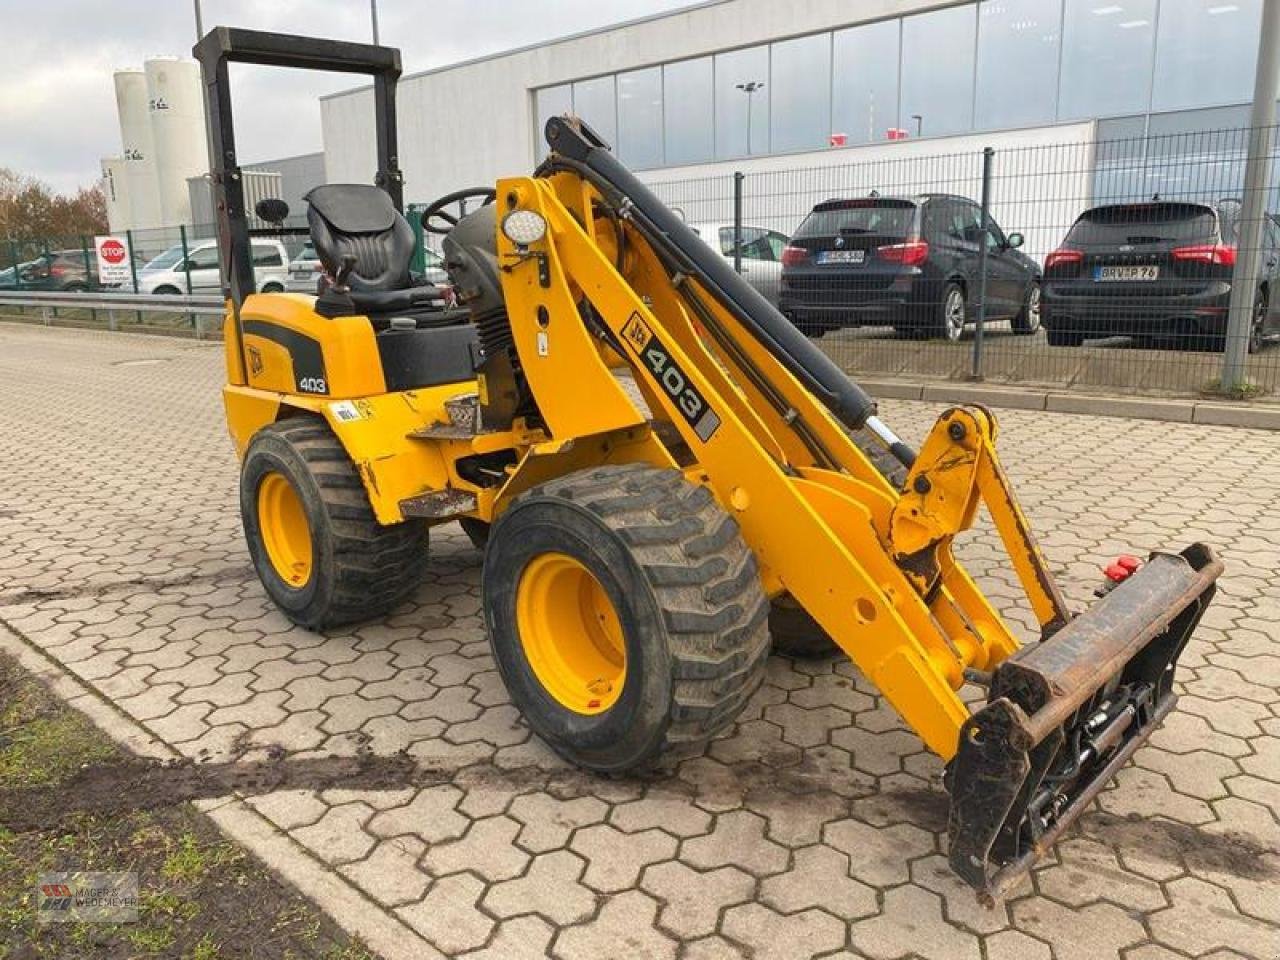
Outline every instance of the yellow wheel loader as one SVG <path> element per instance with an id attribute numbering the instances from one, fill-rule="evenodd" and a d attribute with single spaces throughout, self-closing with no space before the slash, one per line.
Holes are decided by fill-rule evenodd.
<path id="1" fill-rule="evenodd" d="M 441 198 L 425 212 L 425 228 L 439 233 L 458 309 L 439 309 L 439 293 L 411 276 L 412 232 L 403 216 L 394 122 L 399 53 L 387 48 L 217 28 L 195 48 L 205 72 L 228 314 L 225 329 L 227 422 L 241 461 L 241 503 L 247 544 L 268 595 L 297 623 L 313 629 L 383 615 L 421 580 L 430 527 L 458 520 L 483 549 L 482 604 L 493 655 L 512 700 L 535 732 L 566 759 L 595 772 L 632 771 L 676 746 L 698 746 L 730 725 L 761 682 L 771 643 L 845 653 L 946 765 L 951 866 L 987 900 L 1001 896 L 1065 829 L 1172 709 L 1175 662 L 1213 595 L 1222 566 L 1205 544 L 1155 555 L 1085 612 L 1068 609 L 996 455 L 996 419 L 977 405 L 945 411 L 916 453 L 876 417 L 876 404 L 632 175 L 583 121 L 560 116 L 545 126 L 549 155 L 533 174 Z M 232 61 L 371 74 L 378 168 L 372 184 L 320 186 L 309 195 L 308 233 L 331 281 L 319 295 L 254 292 L 249 223 L 233 139 L 227 72 Z M 1042 631 L 1025 647 L 952 553 L 954 539 L 970 528 L 985 505 Z M 959 695 L 966 682 L 986 689 L 976 709 Z M 262 218 L 283 221 L 279 203 L 259 205 Z"/>

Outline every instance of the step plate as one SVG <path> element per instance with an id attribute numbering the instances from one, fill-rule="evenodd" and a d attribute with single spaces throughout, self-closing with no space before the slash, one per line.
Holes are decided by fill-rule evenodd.
<path id="1" fill-rule="evenodd" d="M 438 491 L 433 491 L 401 500 L 399 505 L 402 513 L 406 518 L 419 518 L 431 520 L 442 520 L 471 513 L 476 509 L 477 501 L 475 495 L 464 491 L 447 489 Z"/>

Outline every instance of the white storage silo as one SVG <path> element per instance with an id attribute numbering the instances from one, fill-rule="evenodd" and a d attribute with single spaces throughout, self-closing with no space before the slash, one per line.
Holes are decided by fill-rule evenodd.
<path id="1" fill-rule="evenodd" d="M 109 227 L 113 233 L 121 233 L 133 227 L 125 162 L 122 157 L 101 158 L 102 184 Z"/>
<path id="2" fill-rule="evenodd" d="M 114 73 L 114 79 L 123 151 L 126 187 L 132 228 L 153 228 L 163 225 L 159 184 L 156 174 L 156 159 L 148 106 L 147 79 L 145 73 L 139 70 L 121 70 Z"/>
<path id="3" fill-rule="evenodd" d="M 208 157 L 200 68 L 195 61 L 176 58 L 151 58 L 144 63 L 152 136 L 155 146 L 156 170 L 163 224 L 170 227 L 191 222 L 192 215 L 187 179 L 207 173 Z"/>

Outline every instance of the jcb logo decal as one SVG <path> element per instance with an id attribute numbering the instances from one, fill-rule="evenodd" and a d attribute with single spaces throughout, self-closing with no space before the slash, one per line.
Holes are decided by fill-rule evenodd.
<path id="1" fill-rule="evenodd" d="M 638 313 L 633 313 L 622 329 L 622 335 L 637 353 L 642 352 L 652 335 Z"/>
<path id="2" fill-rule="evenodd" d="M 632 315 L 622 329 L 622 335 L 653 375 L 657 383 L 671 398 L 680 414 L 703 442 L 707 442 L 719 426 L 721 421 L 666 349 L 637 313 Z"/>

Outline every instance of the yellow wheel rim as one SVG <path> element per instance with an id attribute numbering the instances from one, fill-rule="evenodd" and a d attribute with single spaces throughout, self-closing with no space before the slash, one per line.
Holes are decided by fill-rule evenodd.
<path id="1" fill-rule="evenodd" d="M 304 586 L 311 576 L 313 557 L 311 534 L 304 506 L 295 488 L 283 474 L 272 472 L 263 476 L 258 489 L 257 504 L 260 535 L 273 569 L 286 584 L 296 588 Z"/>
<path id="2" fill-rule="evenodd" d="M 524 654 L 541 686 L 560 705 L 579 714 L 592 715 L 604 712 L 616 703 L 624 686 L 626 663 L 624 636 L 619 618 L 603 586 L 581 562 L 565 554 L 553 552 L 536 556 L 525 568 L 518 583 L 516 598 L 517 629 Z"/>

